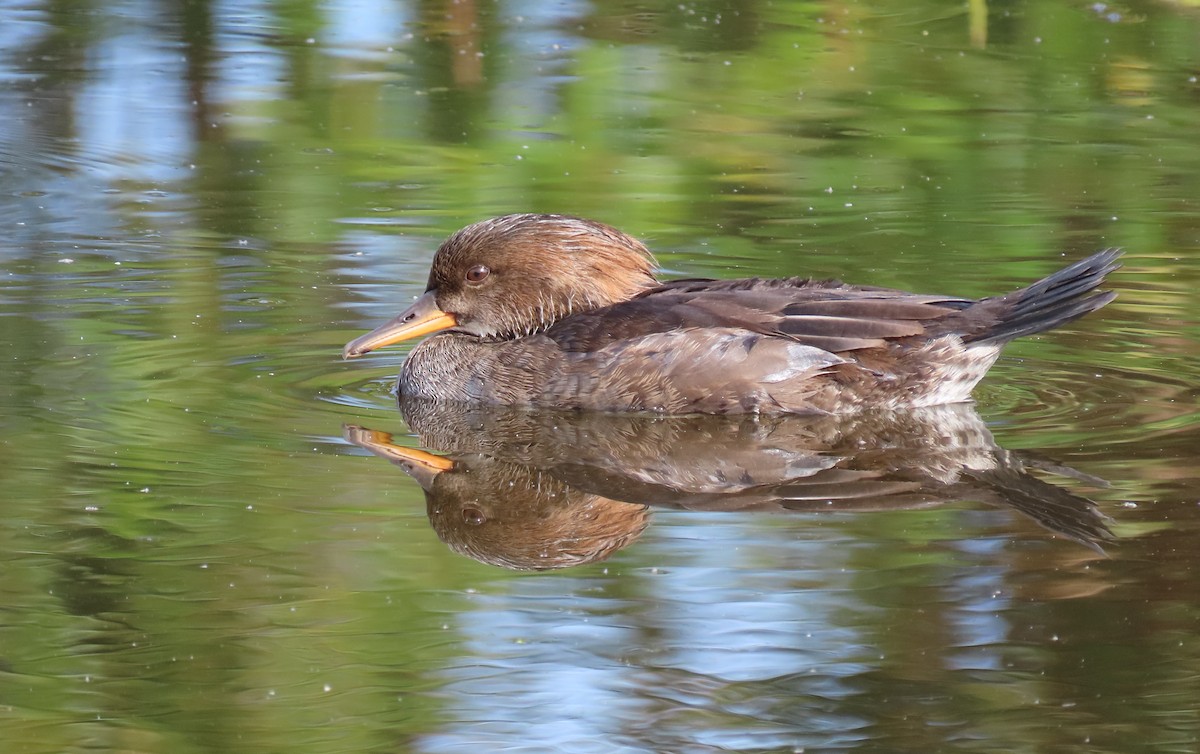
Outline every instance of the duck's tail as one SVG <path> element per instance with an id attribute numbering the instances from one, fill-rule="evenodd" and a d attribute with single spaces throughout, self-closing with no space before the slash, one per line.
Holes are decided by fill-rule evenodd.
<path id="1" fill-rule="evenodd" d="M 1094 291 L 1104 281 L 1107 275 L 1121 266 L 1116 261 L 1122 253 L 1119 249 L 1108 249 L 1073 264 L 1024 288 L 1002 296 L 983 299 L 970 309 L 985 309 L 990 316 L 983 319 L 988 323 L 984 327 L 964 337 L 964 341 L 973 345 L 1001 345 L 1015 338 L 1049 330 L 1074 320 L 1106 305 L 1116 297 L 1117 293 Z"/>

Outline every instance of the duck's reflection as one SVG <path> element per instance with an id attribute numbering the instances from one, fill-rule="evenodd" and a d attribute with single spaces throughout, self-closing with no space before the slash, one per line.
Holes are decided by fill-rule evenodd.
<path id="1" fill-rule="evenodd" d="M 449 454 L 444 456 L 396 445 L 388 433 L 347 425 L 346 439 L 401 467 L 425 489 L 428 516 L 439 537 L 455 551 L 486 563 L 518 570 L 556 569 L 601 560 L 637 539 L 648 523 L 650 506 L 710 511 L 807 511 L 836 512 L 916 508 L 968 500 L 1014 509 L 1054 533 L 1096 549 L 1111 535 L 1095 503 L 1031 475 L 1031 466 L 1096 482 L 1065 468 L 1031 462 L 999 447 L 969 403 L 934 407 L 909 412 L 847 416 L 657 416 L 565 413 L 407 401 L 400 408 L 423 446 Z"/>

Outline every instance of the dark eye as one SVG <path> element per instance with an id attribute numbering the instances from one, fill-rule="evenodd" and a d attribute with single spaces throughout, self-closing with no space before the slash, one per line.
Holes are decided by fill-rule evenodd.
<path id="1" fill-rule="evenodd" d="M 491 271 L 486 265 L 475 265 L 467 271 L 465 278 L 468 283 L 480 283 L 490 275 Z"/>
<path id="2" fill-rule="evenodd" d="M 486 520 L 486 516 L 483 511 L 478 508 L 472 507 L 466 507 L 462 509 L 461 514 L 464 522 L 469 525 L 478 525 L 483 524 Z"/>

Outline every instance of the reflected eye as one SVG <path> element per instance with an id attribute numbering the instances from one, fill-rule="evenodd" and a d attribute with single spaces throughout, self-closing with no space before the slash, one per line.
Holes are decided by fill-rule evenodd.
<path id="1" fill-rule="evenodd" d="M 470 283 L 480 283 L 490 275 L 491 269 L 484 265 L 475 265 L 468 270 L 465 276 L 466 281 Z"/>
<path id="2" fill-rule="evenodd" d="M 486 521 L 486 517 L 481 509 L 473 507 L 466 507 L 462 509 L 461 513 L 464 523 L 471 525 L 480 525 Z"/>

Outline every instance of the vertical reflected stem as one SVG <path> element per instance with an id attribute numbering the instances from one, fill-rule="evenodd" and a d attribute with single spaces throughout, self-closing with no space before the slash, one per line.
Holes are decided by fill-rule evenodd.
<path id="1" fill-rule="evenodd" d="M 981 49 L 985 48 L 987 44 L 987 0 L 968 0 L 969 26 L 969 33 L 972 46 Z"/>
<path id="2" fill-rule="evenodd" d="M 483 66 L 479 54 L 481 49 L 477 10 L 474 0 L 450 0 L 446 14 L 451 48 L 453 77 L 456 85 L 460 87 L 471 87 L 479 85 L 483 79 Z"/>

